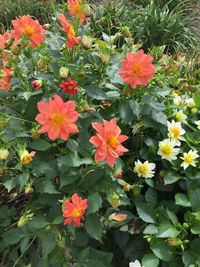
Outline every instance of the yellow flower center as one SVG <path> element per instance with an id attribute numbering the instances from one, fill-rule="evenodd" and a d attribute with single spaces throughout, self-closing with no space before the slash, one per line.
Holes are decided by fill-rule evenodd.
<path id="1" fill-rule="evenodd" d="M 179 139 L 181 134 L 180 133 L 180 128 L 178 127 L 172 127 L 174 128 L 170 129 L 170 133 L 171 137 L 175 139 Z"/>
<path id="2" fill-rule="evenodd" d="M 65 116 L 63 114 L 59 113 L 54 113 L 56 114 L 53 114 L 52 118 L 52 122 L 54 126 L 60 126 L 64 124 L 65 120 Z"/>
<path id="3" fill-rule="evenodd" d="M 140 75 L 142 72 L 142 66 L 137 64 L 133 66 L 133 73 L 137 75 Z"/>
<path id="4" fill-rule="evenodd" d="M 34 32 L 34 28 L 33 27 L 28 25 L 28 26 L 25 27 L 24 31 L 26 34 L 26 35 L 30 37 L 30 35 L 31 37 Z"/>
<path id="5" fill-rule="evenodd" d="M 32 157 L 31 156 L 28 152 L 27 155 L 26 153 L 23 157 L 22 155 L 21 162 L 22 164 L 27 165 L 32 161 Z"/>
<path id="6" fill-rule="evenodd" d="M 81 210 L 77 208 L 74 208 L 72 212 L 71 213 L 71 217 L 76 218 L 76 217 L 80 217 L 82 214 Z"/>
<path id="7" fill-rule="evenodd" d="M 111 148 L 115 148 L 119 143 L 116 136 L 110 136 L 107 138 L 107 142 L 108 146 L 113 147 Z"/>
<path id="8" fill-rule="evenodd" d="M 75 36 L 75 32 L 73 26 L 70 26 L 69 33 L 69 35 Z"/>
<path id="9" fill-rule="evenodd" d="M 148 167 L 145 165 L 143 164 L 138 167 L 138 171 L 141 175 L 145 176 L 148 172 Z"/>
<path id="10" fill-rule="evenodd" d="M 184 162 L 188 164 L 191 164 L 192 163 L 194 159 L 193 155 L 189 154 L 186 154 L 184 157 Z"/>
<path id="11" fill-rule="evenodd" d="M 163 144 L 161 148 L 161 150 L 162 154 L 168 157 L 170 157 L 172 154 L 173 149 L 171 145 L 169 144 Z"/>
<path id="12" fill-rule="evenodd" d="M 182 122 L 184 119 L 182 114 L 178 113 L 176 114 L 176 118 L 178 122 Z"/>
<path id="13" fill-rule="evenodd" d="M 74 87 L 72 85 L 68 87 L 68 90 L 71 90 L 69 91 L 73 90 Z"/>

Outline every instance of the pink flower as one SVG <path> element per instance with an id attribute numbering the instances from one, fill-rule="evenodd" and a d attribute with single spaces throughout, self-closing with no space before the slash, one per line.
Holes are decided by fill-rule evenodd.
<path id="1" fill-rule="evenodd" d="M 6 47 L 6 43 L 9 42 L 10 38 L 11 40 L 12 34 L 11 33 L 7 31 L 8 32 L 3 33 L 5 34 L 0 34 L 0 50 L 5 48 Z"/>
<path id="2" fill-rule="evenodd" d="M 66 200 L 64 202 L 63 213 L 63 217 L 65 217 L 64 224 L 64 225 L 68 224 L 72 222 L 73 226 L 76 227 L 80 226 L 80 221 L 83 220 L 84 220 L 84 215 L 86 211 L 87 207 L 87 199 L 83 199 L 80 197 L 75 193 L 72 197 L 72 204 L 70 201 Z"/>
<path id="3" fill-rule="evenodd" d="M 69 9 L 69 14 L 70 16 L 74 16 L 80 21 L 80 25 L 82 25 L 84 20 L 88 20 L 88 18 L 86 18 L 87 9 L 89 9 L 89 6 L 84 3 L 84 1 L 80 0 L 67 0 L 68 5 Z"/>
<path id="4" fill-rule="evenodd" d="M 122 155 L 129 150 L 120 144 L 128 139 L 129 138 L 125 135 L 120 135 L 121 131 L 119 127 L 117 126 L 116 119 L 113 119 L 110 121 L 103 120 L 103 124 L 97 123 L 99 122 L 92 123 L 92 127 L 97 131 L 96 135 L 90 138 L 90 142 L 95 146 L 99 148 L 95 151 L 95 160 L 96 162 L 100 162 L 104 160 L 106 160 L 107 164 L 113 167 L 117 158 Z"/>
<path id="5" fill-rule="evenodd" d="M 70 132 L 71 133 L 75 133 L 79 132 L 77 125 L 74 123 L 77 121 L 79 114 L 75 111 L 76 105 L 74 101 L 69 101 L 65 103 L 63 101 L 61 97 L 57 95 L 53 99 L 48 102 L 39 102 L 37 106 L 40 112 L 41 113 L 36 116 L 36 121 L 40 123 L 42 126 L 38 133 L 48 133 L 48 137 L 52 140 L 59 138 L 63 140 L 68 140 Z"/>
<path id="6" fill-rule="evenodd" d="M 148 81 L 152 79 L 154 75 L 155 70 L 155 66 L 152 64 L 153 58 L 152 56 L 144 54 L 144 50 L 140 50 L 135 53 L 127 53 L 126 55 L 126 59 L 122 61 L 121 66 L 122 64 L 122 67 L 119 71 L 123 80 L 126 84 L 130 84 L 132 88 L 136 88 L 137 85 L 147 85 Z"/>

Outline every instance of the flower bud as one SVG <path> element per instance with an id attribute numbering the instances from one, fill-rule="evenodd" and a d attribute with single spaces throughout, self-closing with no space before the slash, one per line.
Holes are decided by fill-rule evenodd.
<path id="1" fill-rule="evenodd" d="M 182 241 L 180 239 L 172 238 L 168 238 L 166 241 L 166 243 L 170 246 L 175 247 L 181 245 Z"/>
<path id="2" fill-rule="evenodd" d="M 83 36 L 82 40 L 82 44 L 88 49 L 91 48 L 92 45 L 94 40 L 92 37 L 88 36 Z"/>
<path id="3" fill-rule="evenodd" d="M 48 24 L 44 24 L 43 26 L 44 30 L 48 30 L 50 26 L 50 24 L 46 23 Z"/>
<path id="4" fill-rule="evenodd" d="M 100 52 L 98 55 L 102 62 L 102 63 L 107 64 L 108 64 L 110 57 L 109 55 L 104 53 Z"/>
<path id="5" fill-rule="evenodd" d="M 116 193 L 114 192 L 113 191 L 109 197 L 109 201 L 111 204 L 113 208 L 118 208 L 116 207 L 120 206 L 120 196 Z"/>
<path id="6" fill-rule="evenodd" d="M 42 84 L 42 80 L 33 80 L 31 83 L 33 88 L 36 90 L 40 89 L 41 88 L 43 83 Z"/>
<path id="7" fill-rule="evenodd" d="M 19 222 L 18 220 L 17 226 L 20 228 L 24 226 L 27 222 L 27 220 L 25 216 L 23 215 L 24 216 L 20 217 Z"/>
<path id="8" fill-rule="evenodd" d="M 61 67 L 59 70 L 60 77 L 63 78 L 67 78 L 69 73 L 69 69 L 66 67 Z"/>
<path id="9" fill-rule="evenodd" d="M 113 176 L 117 179 L 121 179 L 122 177 L 122 170 L 123 169 L 119 168 L 118 169 L 114 171 Z"/>
<path id="10" fill-rule="evenodd" d="M 140 195 L 141 191 L 141 187 L 138 185 L 133 185 L 132 188 L 132 192 L 134 197 L 136 197 Z"/>
<path id="11" fill-rule="evenodd" d="M 195 114 L 198 112 L 198 109 L 196 108 L 192 108 L 191 111 L 194 115 Z"/>
<path id="12" fill-rule="evenodd" d="M 33 150 L 30 154 L 27 150 L 24 150 L 19 152 L 21 162 L 23 165 L 27 165 L 31 162 L 33 157 L 34 157 L 36 152 L 34 151 Z"/>
<path id="13" fill-rule="evenodd" d="M 121 31 L 123 36 L 126 38 L 127 38 L 131 37 L 131 34 L 129 28 L 126 26 L 125 25 L 122 29 L 122 31 Z"/>
<path id="14" fill-rule="evenodd" d="M 120 222 L 122 222 L 126 220 L 128 216 L 127 214 L 117 213 L 119 214 L 114 213 L 109 216 L 109 220 L 114 220 Z"/>
<path id="15" fill-rule="evenodd" d="M 9 155 L 9 151 L 6 149 L 0 149 L 0 160 L 6 160 Z"/>

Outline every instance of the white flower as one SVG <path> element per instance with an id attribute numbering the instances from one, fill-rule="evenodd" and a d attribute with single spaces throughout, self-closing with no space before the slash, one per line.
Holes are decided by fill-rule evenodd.
<path id="1" fill-rule="evenodd" d="M 178 95 L 176 93 L 173 99 L 173 103 L 178 106 L 180 106 L 184 103 L 183 102 L 182 98 Z"/>
<path id="2" fill-rule="evenodd" d="M 183 161 L 181 165 L 185 170 L 189 165 L 193 165 L 191 166 L 196 167 L 196 158 L 200 157 L 199 156 L 197 153 L 197 151 L 191 150 L 187 153 L 185 153 L 184 152 L 183 157 L 180 157 Z"/>
<path id="3" fill-rule="evenodd" d="M 173 119 L 171 123 L 169 121 L 167 122 L 168 128 L 168 137 L 173 140 L 175 141 L 175 145 L 176 145 L 180 146 L 181 144 L 179 140 L 183 140 L 185 139 L 181 136 L 185 134 L 185 130 L 182 127 L 180 122 L 175 122 Z"/>
<path id="4" fill-rule="evenodd" d="M 195 103 L 193 99 L 194 98 L 189 98 L 185 100 L 185 104 L 190 108 L 191 108 L 195 107 Z"/>
<path id="5" fill-rule="evenodd" d="M 140 160 L 137 160 L 135 163 L 134 172 L 140 177 L 148 178 L 152 178 L 153 177 L 155 172 L 154 170 L 156 165 L 154 163 L 150 163 L 147 161 L 143 162 L 145 163 L 140 162 Z"/>
<path id="6" fill-rule="evenodd" d="M 0 149 L 0 160 L 6 160 L 9 154 L 9 151 L 6 149 Z"/>
<path id="7" fill-rule="evenodd" d="M 176 111 L 175 115 L 177 123 L 178 122 L 186 123 L 187 115 L 184 114 L 182 110 L 177 111 L 179 112 Z"/>
<path id="8" fill-rule="evenodd" d="M 167 139 L 163 139 L 165 140 L 159 142 L 159 146 L 158 155 L 159 155 L 164 159 L 171 161 L 172 160 L 176 160 L 177 158 L 177 156 L 179 152 L 179 148 L 175 148 L 175 144 L 176 145 L 174 140 Z"/>
<path id="9" fill-rule="evenodd" d="M 131 262 L 129 263 L 129 267 L 142 267 L 139 261 L 137 259 L 135 262 Z"/>
<path id="10" fill-rule="evenodd" d="M 200 120 L 193 122 L 197 125 L 197 129 L 199 129 L 200 131 Z"/>

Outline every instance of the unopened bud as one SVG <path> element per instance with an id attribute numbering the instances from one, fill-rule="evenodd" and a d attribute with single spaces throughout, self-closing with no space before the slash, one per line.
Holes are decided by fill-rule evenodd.
<path id="1" fill-rule="evenodd" d="M 6 149 L 0 149 L 0 160 L 6 160 L 9 155 L 9 151 Z"/>
<path id="2" fill-rule="evenodd" d="M 36 90 L 40 89 L 42 86 L 42 80 L 33 80 L 31 83 L 33 88 Z"/>
<path id="3" fill-rule="evenodd" d="M 66 67 L 61 67 L 59 70 L 60 77 L 63 78 L 67 78 L 69 73 L 69 69 Z"/>

